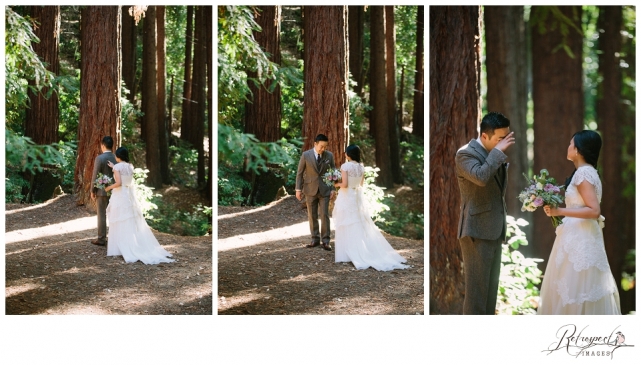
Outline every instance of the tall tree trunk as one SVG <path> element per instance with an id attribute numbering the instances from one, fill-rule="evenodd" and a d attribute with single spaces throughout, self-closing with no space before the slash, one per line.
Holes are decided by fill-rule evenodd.
<path id="1" fill-rule="evenodd" d="M 402 66 L 400 81 L 400 86 L 398 92 L 398 100 L 399 110 L 398 114 L 397 123 L 399 134 L 399 138 L 402 138 L 403 126 L 403 118 L 404 112 L 403 103 L 404 99 L 403 94 L 404 96 L 405 78 L 405 65 Z"/>
<path id="2" fill-rule="evenodd" d="M 58 142 L 59 110 L 57 93 L 46 87 L 36 93 L 29 93 L 30 107 L 26 109 L 25 136 L 29 137 L 37 144 L 50 144 Z M 32 48 L 45 64 L 47 69 L 57 76 L 60 70 L 59 61 L 60 11 L 60 6 L 30 6 L 31 18 L 38 23 L 34 28 L 34 34 L 40 39 L 39 43 L 32 43 Z M 36 85 L 36 80 L 29 80 L 30 85 Z M 51 92 L 50 96 L 45 95 Z"/>
<path id="3" fill-rule="evenodd" d="M 156 27 L 156 6 L 148 6 L 143 22 L 143 77 L 142 98 L 143 124 L 146 134 L 146 162 L 149 172 L 147 178 L 148 184 L 155 188 L 162 188 L 162 180 L 160 163 L 159 128 L 158 117 L 157 76 L 157 51 L 156 42 L 157 38 Z"/>
<path id="4" fill-rule="evenodd" d="M 424 6 L 418 6 L 417 17 L 417 33 L 416 56 L 416 70 L 414 88 L 414 99 L 413 124 L 413 129 L 412 133 L 416 136 L 422 139 L 424 138 L 424 67 L 423 63 L 424 41 Z"/>
<path id="5" fill-rule="evenodd" d="M 175 75 L 171 75 L 171 77 L 170 92 L 167 101 L 168 109 L 168 119 L 166 125 L 166 131 L 168 138 L 168 144 L 171 144 L 172 131 L 173 115 L 173 109 L 174 91 L 175 79 Z"/>
<path id="6" fill-rule="evenodd" d="M 205 31 L 203 25 L 205 21 L 204 13 L 206 11 L 203 6 L 197 6 L 195 10 L 195 22 L 193 70 L 192 81 L 192 92 L 193 104 L 189 107 L 190 117 L 190 122 L 193 126 L 184 137 L 187 141 L 191 143 L 198 153 L 197 174 L 197 180 L 200 188 L 204 188 L 205 179 L 204 162 L 204 150 L 203 146 L 204 140 L 204 129 L 206 106 L 206 60 Z"/>
<path id="7" fill-rule="evenodd" d="M 209 149 L 208 153 L 209 157 L 208 162 L 208 181 L 206 195 L 209 201 L 209 205 L 211 206 L 213 197 L 213 182 L 212 184 L 213 158 L 214 154 L 213 147 L 213 124 L 214 122 L 212 98 L 213 80 L 213 66 L 212 62 L 213 52 L 213 38 L 212 34 L 213 8 L 212 6 L 206 6 L 205 21 L 206 48 L 207 64 L 207 113 L 208 129 Z"/>
<path id="8" fill-rule="evenodd" d="M 101 153 L 101 141 L 104 136 L 112 136 L 115 146 L 119 146 L 121 142 L 121 119 L 120 86 L 121 69 L 120 8 L 116 6 L 87 6 L 81 10 L 81 57 L 80 108 L 78 131 L 78 153 L 75 172 L 75 192 L 78 205 L 84 205 L 91 202 L 90 194 L 93 183 L 91 179 L 95 157 Z"/>
<path id="9" fill-rule="evenodd" d="M 122 6 L 122 78 L 126 87 L 130 91 L 126 98 L 132 103 L 134 103 L 136 90 L 135 84 L 136 66 L 137 30 L 136 32 L 135 18 L 128 13 L 131 6 Z"/>
<path id="10" fill-rule="evenodd" d="M 392 177 L 394 183 L 401 184 L 403 180 L 400 163 L 400 132 L 398 128 L 397 118 L 398 118 L 396 98 L 396 55 L 395 51 L 396 41 L 394 15 L 394 6 L 385 6 L 385 17 L 386 55 L 386 78 L 388 117 L 389 148 L 390 154 Z"/>
<path id="11" fill-rule="evenodd" d="M 25 136 L 29 137 L 37 144 L 47 145 L 58 142 L 59 110 L 58 101 L 58 94 L 52 89 L 46 87 L 34 93 L 29 91 L 30 106 L 26 110 L 24 130 Z M 32 48 L 46 65 L 47 70 L 57 76 L 59 72 L 59 39 L 61 23 L 60 6 L 30 6 L 31 18 L 37 23 L 34 27 L 34 34 L 39 38 L 40 42 L 32 42 Z M 34 197 L 38 200 L 45 200 L 51 197 L 60 180 L 53 177 L 52 172 L 47 169 L 33 174 L 26 172 L 24 177 L 31 182 L 27 202 L 33 202 Z M 36 80 L 29 80 L 29 85 L 37 86 Z"/>
<path id="12" fill-rule="evenodd" d="M 505 115 L 510 121 L 510 129 L 514 132 L 515 140 L 515 145 L 511 147 L 508 153 L 510 163 L 506 196 L 507 214 L 517 218 L 522 218 L 530 221 L 533 214 L 521 212 L 521 202 L 516 198 L 524 186 L 523 173 L 528 173 L 527 143 L 527 56 L 525 39 L 524 6 L 484 6 L 485 23 L 487 84 L 487 101 L 488 111 L 498 111 Z M 531 224 L 522 228 L 529 238 L 532 232 Z"/>
<path id="13" fill-rule="evenodd" d="M 270 93 L 267 88 L 272 84 L 273 80 L 267 80 L 261 85 L 258 88 L 254 82 L 249 81 L 249 87 L 253 96 L 251 101 L 246 102 L 245 107 L 245 133 L 249 133 L 255 135 L 258 140 L 262 142 L 273 142 L 280 139 L 281 117 L 281 110 L 280 87 L 278 86 Z M 280 65 L 281 60 L 280 47 L 280 22 L 281 6 L 258 6 L 259 11 L 256 20 L 262 31 L 255 31 L 254 36 L 257 42 L 265 52 L 270 55 L 270 61 Z M 254 78 L 258 78 L 257 72 L 249 72 L 247 77 Z"/>
<path id="14" fill-rule="evenodd" d="M 599 56 L 599 74 L 602 80 L 596 105 L 596 117 L 598 126 L 602 133 L 603 143 L 600 160 L 603 168 L 603 184 L 602 215 L 607 218 L 608 226 L 603 231 L 606 251 L 610 266 L 619 288 L 619 292 L 623 291 L 621 287 L 621 278 L 625 255 L 629 246 L 623 241 L 624 224 L 622 192 L 622 179 L 623 167 L 622 158 L 623 124 L 621 120 L 621 106 L 622 76 L 619 55 L 622 51 L 622 6 L 600 6 L 598 22 L 599 36 L 598 46 L 601 52 Z"/>
<path id="15" fill-rule="evenodd" d="M 189 136 L 188 137 L 189 130 L 194 128 L 194 124 L 190 122 L 190 114 L 189 109 L 192 102 L 191 98 L 192 88 L 192 56 L 193 34 L 193 12 L 194 6 L 187 6 L 187 22 L 186 31 L 185 62 L 183 92 L 181 126 L 181 139 L 188 140 Z"/>
<path id="16" fill-rule="evenodd" d="M 390 136 L 388 104 L 386 83 L 385 26 L 385 8 L 382 6 L 370 6 L 371 16 L 371 41 L 370 50 L 371 62 L 370 60 L 371 71 L 370 88 L 372 109 L 370 123 L 375 125 L 375 144 L 376 166 L 380 169 L 378 176 L 377 183 L 387 188 L 393 188 L 393 174 L 390 153 Z"/>
<path id="17" fill-rule="evenodd" d="M 450 7 L 432 6 L 430 10 L 430 144 L 430 283 L 430 314 L 461 314 L 464 295 L 464 281 L 461 250 L 457 237 L 457 228 L 460 211 L 460 193 L 457 187 L 454 159 L 457 149 L 477 136 L 477 129 L 480 119 L 480 6 L 463 7 L 455 6 Z"/>
<path id="18" fill-rule="evenodd" d="M 355 83 L 354 92 L 362 98 L 364 76 L 363 78 L 363 53 L 364 15 L 364 6 L 348 6 L 348 29 L 349 51 L 349 70 Z"/>
<path id="19" fill-rule="evenodd" d="M 347 16 L 347 6 L 305 6 L 304 11 L 304 76 L 305 80 L 304 91 L 304 110 L 302 132 L 304 139 L 304 150 L 312 148 L 316 134 L 325 134 L 329 139 L 327 150 L 334 154 L 337 168 L 344 162 L 343 153 L 349 142 L 349 104 L 347 92 L 348 88 Z"/>
<path id="20" fill-rule="evenodd" d="M 531 17 L 543 22 L 546 31 L 541 33 L 538 26 L 532 29 L 532 65 L 534 117 L 534 165 L 533 172 L 537 174 L 544 168 L 561 183 L 573 172 L 574 166 L 566 160 L 568 146 L 574 133 L 583 129 L 584 103 L 582 87 L 582 35 L 571 27 L 565 39 L 559 30 L 558 20 L 550 14 L 546 19 L 541 19 L 545 9 L 538 6 L 532 6 Z M 555 238 L 555 232 L 548 217 L 541 212 L 535 212 L 533 226 L 534 257 L 545 259 L 549 257 Z M 581 6 L 564 6 L 559 8 L 564 15 L 570 19 L 580 28 Z M 562 50 L 554 51 L 561 42 L 565 42 L 573 54 L 573 58 Z M 540 265 L 544 268 L 547 264 L 547 260 Z"/>
<path id="21" fill-rule="evenodd" d="M 166 105 L 166 50 L 165 27 L 165 6 L 156 6 L 157 51 L 157 113 L 160 160 L 160 171 L 163 184 L 171 184 L 169 165 L 168 134 L 166 126 L 167 122 Z"/>

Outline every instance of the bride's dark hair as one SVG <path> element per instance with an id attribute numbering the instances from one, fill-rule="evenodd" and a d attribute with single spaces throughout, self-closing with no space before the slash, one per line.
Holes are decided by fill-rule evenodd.
<path id="1" fill-rule="evenodd" d="M 601 137 L 597 132 L 590 130 L 584 130 L 577 132 L 573 135 L 574 145 L 577 149 L 578 153 L 582 155 L 587 163 L 591 165 L 596 169 L 602 143 Z M 565 180 L 565 187 L 567 188 L 571 181 L 576 171 L 576 168 L 573 173 Z"/>
<path id="2" fill-rule="evenodd" d="M 121 147 L 117 149 L 115 153 L 116 157 L 117 157 L 123 161 L 129 163 L 129 160 L 128 151 L 125 147 Z"/>
<path id="3" fill-rule="evenodd" d="M 346 153 L 348 157 L 357 162 L 361 162 L 361 153 L 360 148 L 356 145 L 351 145 L 346 148 Z"/>

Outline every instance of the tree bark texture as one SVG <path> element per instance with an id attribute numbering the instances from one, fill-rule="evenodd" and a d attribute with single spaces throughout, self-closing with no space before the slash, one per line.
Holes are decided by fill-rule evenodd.
<path id="1" fill-rule="evenodd" d="M 185 53 L 183 93 L 182 107 L 181 126 L 181 139 L 188 140 L 189 129 L 193 129 L 193 123 L 190 123 L 190 116 L 189 109 L 192 103 L 191 96 L 192 84 L 192 61 L 193 31 L 193 18 L 194 6 L 187 6 L 187 22 L 185 39 L 186 39 Z"/>
<path id="2" fill-rule="evenodd" d="M 197 179 L 200 188 L 204 188 L 205 178 L 204 134 L 204 130 L 206 106 L 206 63 L 207 57 L 206 53 L 207 49 L 205 42 L 206 36 L 204 28 L 205 20 L 204 14 L 207 10 L 202 6 L 197 6 L 195 10 L 194 58 L 193 58 L 192 93 L 193 103 L 190 108 L 190 123 L 193 123 L 193 129 L 189 129 L 186 140 L 191 143 L 198 152 Z"/>
<path id="3" fill-rule="evenodd" d="M 305 139 L 303 149 L 307 150 L 313 147 L 315 137 L 319 134 L 325 134 L 329 140 L 327 150 L 333 153 L 336 159 L 335 163 L 338 168 L 344 161 L 344 151 L 349 142 L 349 106 L 348 95 L 347 6 L 305 6 L 304 11 L 304 45 L 305 49 L 304 70 L 305 83 L 304 88 L 304 109 L 302 135 Z"/>
<path id="4" fill-rule="evenodd" d="M 354 91 L 357 95 L 362 96 L 364 82 L 363 69 L 363 49 L 364 45 L 363 41 L 364 27 L 364 6 L 348 6 L 348 29 L 349 51 L 349 70 L 352 76 L 352 79 L 357 83 L 354 87 Z"/>
<path id="5" fill-rule="evenodd" d="M 423 63 L 424 43 L 424 6 L 418 6 L 417 17 L 417 34 L 416 57 L 416 66 L 414 100 L 413 123 L 413 129 L 412 133 L 416 136 L 422 139 L 424 138 L 424 67 Z"/>
<path id="6" fill-rule="evenodd" d="M 430 314 L 461 314 L 464 295 L 464 281 L 462 255 L 457 236 L 457 229 L 461 206 L 460 193 L 457 185 L 454 159 L 458 149 L 477 136 L 477 129 L 480 122 L 480 6 L 454 6 L 450 7 L 432 6 L 430 10 L 430 141 L 429 145 L 430 153 L 429 173 L 430 187 Z"/>
<path id="7" fill-rule="evenodd" d="M 25 136 L 30 137 L 36 144 L 47 145 L 58 142 L 59 111 L 58 94 L 47 88 L 42 88 L 38 93 L 29 93 L 30 107 L 26 109 L 25 128 Z M 60 71 L 59 60 L 59 40 L 61 21 L 60 6 L 30 6 L 31 16 L 38 24 L 34 28 L 34 34 L 40 39 L 39 43 L 32 43 L 33 50 L 46 65 L 47 70 L 58 76 Z M 30 85 L 36 85 L 35 80 L 29 80 Z M 50 96 L 46 97 L 47 92 L 51 92 Z"/>
<path id="8" fill-rule="evenodd" d="M 375 125 L 374 137 L 375 141 L 375 149 L 376 165 L 380 170 L 378 173 L 377 183 L 382 186 L 389 188 L 393 188 L 393 176 L 390 153 L 390 137 L 388 101 L 386 81 L 386 60 L 385 13 L 385 7 L 381 6 L 370 6 L 371 22 L 371 37 L 370 54 L 371 58 L 370 63 L 371 69 L 370 88 L 372 109 L 371 114 L 370 123 Z"/>
<path id="9" fill-rule="evenodd" d="M 121 109 L 120 98 L 121 58 L 120 37 L 121 21 L 120 8 L 116 6 L 87 6 L 82 9 L 81 16 L 81 55 L 80 108 L 78 130 L 78 153 L 75 172 L 75 190 L 78 205 L 84 205 L 91 202 L 90 194 L 93 183 L 91 180 L 94 161 L 97 155 L 101 153 L 101 141 L 104 136 L 111 136 L 114 140 L 114 147 L 119 146 L 121 142 Z"/>
<path id="10" fill-rule="evenodd" d="M 157 67 L 157 49 L 156 44 L 157 40 L 156 25 L 156 6 L 148 6 L 143 22 L 143 75 L 142 98 L 143 124 L 146 134 L 146 161 L 148 172 L 147 181 L 149 185 L 155 188 L 162 188 L 162 180 L 160 163 L 159 128 L 158 118 Z"/>
<path id="11" fill-rule="evenodd" d="M 166 110 L 166 49 L 165 14 L 165 6 L 156 6 L 157 51 L 157 113 L 160 160 L 160 171 L 163 184 L 171 184 L 169 165 L 168 135 L 166 126 L 168 122 Z"/>
<path id="12" fill-rule="evenodd" d="M 600 6 L 598 22 L 599 36 L 598 46 L 601 51 L 599 58 L 599 74 L 602 80 L 596 106 L 596 115 L 598 126 L 602 134 L 603 144 L 600 156 L 602 171 L 603 198 L 601 204 L 602 214 L 609 223 L 603 231 L 605 246 L 610 266 L 619 288 L 619 292 L 623 291 L 621 287 L 621 277 L 626 251 L 634 247 L 634 243 L 630 244 L 624 240 L 624 217 L 622 193 L 623 189 L 622 179 L 623 167 L 622 157 L 623 133 L 623 127 L 621 108 L 622 75 L 619 55 L 622 51 L 622 38 L 621 34 L 623 18 L 621 6 Z"/>
<path id="13" fill-rule="evenodd" d="M 396 52 L 395 54 L 396 41 L 394 15 L 394 6 L 385 6 L 385 25 L 386 47 L 386 80 L 387 96 L 388 118 L 389 148 L 390 154 L 392 178 L 394 183 L 401 184 L 403 180 L 400 163 L 400 132 L 397 121 L 398 116 L 396 97 Z"/>
<path id="14" fill-rule="evenodd" d="M 251 91 L 250 101 L 245 103 L 245 133 L 253 134 L 260 142 L 273 142 L 280 139 L 281 118 L 282 114 L 281 109 L 280 88 L 278 84 L 272 93 L 267 90 L 274 80 L 268 79 L 258 88 L 254 82 L 249 81 L 249 87 Z M 262 31 L 255 31 L 254 36 L 263 51 L 269 54 L 270 61 L 280 65 L 281 60 L 280 47 L 280 24 L 281 6 L 258 6 L 259 11 L 256 20 Z M 258 78 L 257 72 L 248 72 L 248 78 Z"/>
<path id="15" fill-rule="evenodd" d="M 136 85 L 135 81 L 136 73 L 136 60 L 137 34 L 134 16 L 129 14 L 129 10 L 132 6 L 122 6 L 122 78 L 126 87 L 130 91 L 126 98 L 132 103 L 134 103 L 136 91 Z"/>
<path id="16" fill-rule="evenodd" d="M 530 225 L 521 228 L 530 238 L 532 213 L 521 212 L 522 203 L 516 198 L 525 185 L 523 173 L 528 173 L 527 142 L 527 55 L 525 37 L 524 6 L 484 6 L 484 12 L 485 22 L 487 86 L 487 101 L 488 111 L 497 111 L 505 115 L 510 121 L 510 130 L 514 132 L 515 143 L 508 151 L 510 165 L 506 195 L 507 214 L 517 218 L 522 218 L 530 221 Z"/>
<path id="17" fill-rule="evenodd" d="M 584 129 L 584 110 L 582 64 L 582 35 L 571 27 L 565 41 L 559 29 L 558 20 L 549 13 L 548 19 L 541 19 L 543 7 L 533 6 L 531 16 L 544 22 L 545 31 L 541 33 L 538 26 L 532 29 L 532 64 L 534 119 L 534 164 L 533 173 L 537 174 L 544 168 L 562 184 L 575 168 L 567 159 L 567 149 L 573 134 Z M 535 212 L 534 216 L 532 248 L 534 257 L 548 259 L 555 239 L 555 231 L 548 216 Z M 581 6 L 563 6 L 558 8 L 580 28 Z M 554 50 L 564 41 L 574 55 L 573 59 L 562 49 Z M 547 260 L 540 264 L 543 270 L 547 264 Z"/>

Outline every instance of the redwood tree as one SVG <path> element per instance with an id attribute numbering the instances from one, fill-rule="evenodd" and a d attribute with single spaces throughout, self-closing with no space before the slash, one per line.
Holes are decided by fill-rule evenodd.
<path id="1" fill-rule="evenodd" d="M 214 151 L 213 150 L 213 109 L 212 105 L 213 73 L 212 59 L 213 55 L 212 31 L 213 7 L 207 5 L 205 15 L 205 32 L 206 38 L 207 74 L 207 114 L 208 126 L 209 148 L 208 173 L 208 181 L 206 193 L 210 205 L 212 204 L 213 188 L 212 180 L 213 162 Z"/>
<path id="2" fill-rule="evenodd" d="M 156 6 L 148 6 L 143 22 L 143 34 L 142 95 L 143 127 L 146 133 L 146 164 L 149 171 L 147 178 L 148 184 L 155 188 L 162 188 L 162 179 L 160 167 L 160 156 L 158 114 L 157 80 L 156 17 Z"/>
<path id="3" fill-rule="evenodd" d="M 127 98 L 130 102 L 134 102 L 136 91 L 136 85 L 135 81 L 136 71 L 137 32 L 135 20 L 132 14 L 128 13 L 131 6 L 122 6 L 122 78 L 125 84 L 125 86 L 129 91 Z"/>
<path id="4" fill-rule="evenodd" d="M 619 286 L 619 292 L 623 292 L 620 283 L 625 254 L 628 248 L 635 246 L 626 244 L 623 233 L 624 229 L 622 174 L 623 169 L 622 156 L 623 135 L 621 105 L 622 77 L 619 55 L 622 51 L 622 6 L 600 6 L 599 11 L 598 25 L 599 33 L 598 46 L 601 52 L 599 56 L 599 74 L 602 80 L 596 105 L 596 116 L 599 129 L 602 134 L 603 144 L 600 156 L 600 161 L 603 168 L 603 198 L 601 203 L 602 215 L 606 217 L 607 225 L 603 231 L 606 251 L 612 272 Z"/>
<path id="5" fill-rule="evenodd" d="M 205 44 L 206 37 L 204 28 L 205 20 L 204 14 L 207 10 L 202 6 L 197 6 L 195 10 L 195 24 L 192 87 L 192 93 L 193 103 L 189 109 L 190 128 L 186 130 L 183 127 L 182 132 L 186 134 L 182 137 L 191 144 L 196 149 L 198 154 L 197 173 L 197 180 L 200 187 L 204 187 L 205 179 L 205 173 L 204 150 L 203 146 L 204 140 L 204 130 L 206 106 L 206 72 L 207 48 Z"/>
<path id="6" fill-rule="evenodd" d="M 510 128 L 514 133 L 515 143 L 508 152 L 510 164 L 506 194 L 507 213 L 513 217 L 531 220 L 533 214 L 521 212 L 522 203 L 516 198 L 524 186 L 523 173 L 528 173 L 527 143 L 527 57 L 525 35 L 524 10 L 523 6 L 484 6 L 486 49 L 487 91 L 486 99 L 488 111 L 498 111 L 505 115 L 510 121 Z M 528 237 L 531 232 L 531 225 L 522 228 Z"/>
<path id="7" fill-rule="evenodd" d="M 258 86 L 250 80 L 249 85 L 251 92 L 250 100 L 245 103 L 245 133 L 253 134 L 260 142 L 271 142 L 280 140 L 281 112 L 280 88 L 277 84 L 273 91 L 269 91 L 268 88 L 274 80 L 266 80 L 263 85 Z M 254 31 L 254 36 L 263 51 L 269 54 L 270 61 L 279 65 L 281 60 L 280 47 L 280 20 L 281 6 L 257 6 L 258 11 L 256 21 L 262 30 Z M 256 72 L 248 72 L 248 78 L 256 79 L 258 76 Z"/>
<path id="8" fill-rule="evenodd" d="M 416 55 L 415 80 L 413 122 L 413 129 L 412 134 L 422 139 L 424 138 L 424 68 L 423 61 L 424 43 L 423 39 L 424 33 L 424 6 L 418 6 L 417 15 L 417 34 Z"/>
<path id="9" fill-rule="evenodd" d="M 337 167 L 344 161 L 343 154 L 349 141 L 348 125 L 349 119 L 349 105 L 347 93 L 348 83 L 347 20 L 347 6 L 305 6 L 304 11 L 304 76 L 305 80 L 304 91 L 304 106 L 302 135 L 305 139 L 303 148 L 306 150 L 312 148 L 315 136 L 321 133 L 327 135 L 329 139 L 327 150 L 333 153 L 336 159 L 335 163 Z"/>
<path id="10" fill-rule="evenodd" d="M 584 113 L 582 55 L 582 35 L 574 26 L 580 29 L 581 6 L 566 6 L 558 7 L 562 14 L 572 22 L 573 26 L 564 22 L 554 15 L 549 8 L 534 5 L 531 10 L 532 32 L 532 72 L 534 115 L 534 165 L 533 172 L 538 174 L 543 167 L 562 184 L 575 168 L 567 159 L 567 149 L 573 134 L 584 129 L 583 119 Z M 555 232 L 548 217 L 540 211 L 534 213 L 532 248 L 533 256 L 548 259 L 555 239 Z M 563 45 L 569 50 L 559 49 L 559 45 Z M 544 270 L 547 260 L 541 263 Z"/>
<path id="11" fill-rule="evenodd" d="M 25 127 L 25 136 L 29 137 L 37 144 L 50 144 L 58 142 L 59 110 L 57 93 L 46 87 L 35 93 L 29 93 L 30 105 L 26 110 Z M 37 24 L 34 28 L 34 34 L 39 38 L 40 42 L 31 44 L 33 49 L 39 57 L 46 65 L 47 70 L 57 76 L 60 70 L 59 59 L 60 11 L 60 6 L 30 6 L 31 17 Z M 37 80 L 30 80 L 29 85 L 35 85 Z"/>
<path id="12" fill-rule="evenodd" d="M 389 144 L 391 164 L 392 176 L 394 183 L 402 184 L 403 179 L 400 162 L 400 129 L 397 119 L 401 117 L 397 110 L 396 91 L 396 51 L 395 53 L 396 41 L 394 15 L 394 6 L 385 6 L 386 64 L 386 76 L 388 116 Z"/>
<path id="13" fill-rule="evenodd" d="M 90 194 L 93 183 L 91 179 L 95 157 L 101 153 L 101 141 L 104 136 L 113 136 L 115 146 L 119 146 L 121 138 L 120 130 L 121 126 L 120 81 L 121 72 L 120 63 L 120 8 L 116 6 L 87 6 L 82 8 L 81 17 L 81 69 L 80 92 L 80 108 L 78 130 L 78 153 L 75 172 L 75 192 L 78 206 L 91 202 Z"/>
<path id="14" fill-rule="evenodd" d="M 352 79 L 357 83 L 354 87 L 354 91 L 357 95 L 362 96 L 363 85 L 364 81 L 363 68 L 363 47 L 364 21 L 365 15 L 364 10 L 364 6 L 348 6 L 348 29 L 349 51 L 349 70 L 352 76 Z"/>
<path id="15" fill-rule="evenodd" d="M 385 8 L 382 6 L 370 6 L 371 26 L 370 65 L 371 69 L 370 76 L 370 82 L 371 104 L 373 108 L 370 114 L 370 124 L 375 126 L 374 132 L 376 165 L 380 170 L 378 176 L 377 183 L 387 188 L 393 187 L 393 177 L 390 154 L 390 136 L 388 106 L 386 81 L 385 28 Z"/>
<path id="16" fill-rule="evenodd" d="M 166 126 L 167 122 L 166 101 L 166 50 L 165 27 L 165 6 L 156 6 L 157 51 L 157 114 L 160 161 L 160 171 L 163 184 L 171 184 L 169 165 L 169 159 L 168 136 Z"/>
<path id="17" fill-rule="evenodd" d="M 460 194 L 456 180 L 454 157 L 458 149 L 477 136 L 477 129 L 480 119 L 480 6 L 452 7 L 431 6 L 430 11 L 430 76 L 430 162 L 429 166 L 430 194 L 430 314 L 461 314 L 464 295 L 464 280 L 460 247 L 457 237 L 457 230 L 460 211 Z"/>

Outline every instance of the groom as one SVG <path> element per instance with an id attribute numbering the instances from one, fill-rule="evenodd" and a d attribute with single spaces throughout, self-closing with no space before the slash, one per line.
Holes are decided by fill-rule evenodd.
<path id="1" fill-rule="evenodd" d="M 492 112 L 483 117 L 480 127 L 480 135 L 458 150 L 455 159 L 456 171 L 461 197 L 461 210 L 458 228 L 458 238 L 461 246 L 465 271 L 465 294 L 463 314 L 495 314 L 502 252 L 502 244 L 506 236 L 506 214 L 505 195 L 507 179 L 507 157 L 504 152 L 515 142 L 509 127 L 510 122 L 503 114 Z"/>
<path id="2" fill-rule="evenodd" d="M 314 148 L 306 151 L 301 155 L 297 171 L 296 182 L 296 197 L 299 201 L 302 200 L 301 193 L 305 195 L 312 242 L 305 246 L 309 248 L 315 247 L 320 245 L 324 250 L 331 251 L 330 240 L 330 232 L 329 201 L 334 197 L 335 191 L 333 186 L 329 186 L 323 182 L 322 178 L 324 173 L 330 168 L 335 168 L 334 157 L 332 153 L 326 150 L 328 143 L 328 137 L 320 133 L 315 139 Z M 321 229 L 319 234 L 318 213 L 320 208 Z"/>
<path id="3" fill-rule="evenodd" d="M 104 189 L 99 189 L 94 186 L 98 173 L 111 177 L 113 180 L 113 171 L 108 165 L 109 160 L 115 165 L 117 162 L 115 156 L 112 152 L 113 140 L 111 136 L 104 136 L 101 142 L 102 153 L 95 158 L 92 176 L 91 198 L 96 201 L 97 207 L 98 233 L 98 239 L 91 241 L 92 244 L 100 246 L 105 246 L 107 242 L 106 213 L 106 209 L 110 199 Z"/>

